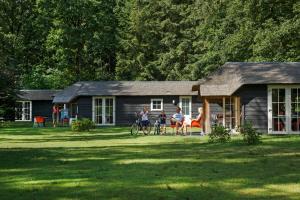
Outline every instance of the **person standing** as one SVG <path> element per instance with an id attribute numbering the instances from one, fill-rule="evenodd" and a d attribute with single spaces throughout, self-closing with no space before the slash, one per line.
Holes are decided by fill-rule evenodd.
<path id="1" fill-rule="evenodd" d="M 166 121 L 167 117 L 164 110 L 162 110 L 161 114 L 159 116 L 160 130 L 161 134 L 166 134 Z"/>
<path id="2" fill-rule="evenodd" d="M 145 131 L 145 129 L 149 124 L 149 120 L 148 116 L 149 112 L 147 107 L 145 106 L 141 112 L 140 113 L 141 119 L 142 117 L 141 122 L 143 131 Z"/>

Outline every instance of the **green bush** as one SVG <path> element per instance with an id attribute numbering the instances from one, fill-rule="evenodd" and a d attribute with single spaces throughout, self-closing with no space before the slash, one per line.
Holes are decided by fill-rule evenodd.
<path id="1" fill-rule="evenodd" d="M 223 126 L 221 125 L 217 125 L 212 127 L 212 131 L 209 135 L 209 142 L 219 142 L 223 143 L 229 141 L 231 138 L 230 131 Z"/>
<path id="2" fill-rule="evenodd" d="M 71 125 L 72 131 L 80 132 L 85 131 L 91 131 L 89 130 L 95 128 L 95 125 L 93 121 L 87 118 L 82 118 L 84 119 L 77 120 L 72 122 L 72 127 Z"/>
<path id="3" fill-rule="evenodd" d="M 240 131 L 243 136 L 243 137 L 244 143 L 245 141 L 248 145 L 252 145 L 257 144 L 260 142 L 260 134 L 256 131 L 258 130 L 254 129 L 251 123 L 245 123 L 242 127 L 241 125 Z"/>

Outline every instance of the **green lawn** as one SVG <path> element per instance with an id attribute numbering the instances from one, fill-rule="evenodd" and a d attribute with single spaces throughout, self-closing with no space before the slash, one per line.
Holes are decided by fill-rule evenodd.
<path id="1" fill-rule="evenodd" d="M 209 144 L 206 137 L 158 136 L 143 136 L 135 137 L 129 136 L 127 128 L 103 128 L 94 130 L 89 133 L 72 133 L 66 128 L 55 129 L 51 128 L 38 129 L 17 127 L 19 128 L 0 128 L 0 199 L 31 199 L 124 199 L 133 200 L 148 199 L 162 200 L 169 199 L 189 200 L 196 199 L 292 199 L 300 199 L 300 136 L 294 136 L 281 137 L 269 136 L 263 137 L 263 143 L 257 146 L 247 146 L 242 143 L 240 137 L 235 137 L 229 144 Z"/>

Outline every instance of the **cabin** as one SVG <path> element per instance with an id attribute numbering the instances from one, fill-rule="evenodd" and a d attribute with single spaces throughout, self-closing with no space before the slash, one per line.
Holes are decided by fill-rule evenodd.
<path id="1" fill-rule="evenodd" d="M 198 107 L 203 107 L 203 125 L 205 132 L 210 133 L 213 125 L 222 125 L 234 132 L 238 132 L 240 126 L 249 121 L 258 130 L 263 133 L 276 134 L 300 134 L 300 62 L 228 62 L 204 79 L 197 81 L 88 81 L 78 82 L 60 91 L 54 90 L 24 90 L 20 92 L 17 104 L 16 121 L 32 121 L 33 116 L 45 116 L 48 120 L 52 120 L 52 106 L 56 105 L 67 110 L 67 115 L 71 118 L 91 118 L 98 126 L 111 125 L 130 125 L 136 118 L 135 113 L 141 111 L 144 106 L 148 107 L 154 120 L 163 109 L 169 117 L 174 113 L 177 105 L 181 107 L 184 115 L 190 118 L 196 117 Z"/>
<path id="2" fill-rule="evenodd" d="M 176 106 L 180 106 L 185 116 L 191 118 L 197 115 L 198 107 L 202 107 L 202 103 L 198 96 L 197 91 L 192 91 L 191 88 L 198 81 L 84 81 L 78 82 L 60 91 L 54 90 L 23 90 L 20 92 L 16 110 L 17 110 L 16 121 L 32 121 L 34 116 L 45 116 L 47 121 L 52 121 L 52 109 L 53 105 L 66 109 L 70 118 L 88 118 L 94 121 L 98 126 L 115 125 L 131 125 L 136 119 L 136 112 L 140 112 L 144 106 L 148 107 L 153 122 L 156 119 L 163 109 L 168 117 L 175 114 Z"/>
<path id="3" fill-rule="evenodd" d="M 276 134 L 300 134 L 300 62 L 268 63 L 234 62 L 228 62 L 222 66 L 212 74 L 206 78 L 193 85 L 192 90 L 198 92 L 198 98 L 202 100 L 204 111 L 204 121 L 205 131 L 209 133 L 213 124 L 220 124 L 234 131 L 238 131 L 238 127 L 247 122 L 251 123 L 258 130 L 263 133 Z"/>
<path id="4" fill-rule="evenodd" d="M 192 81 L 85 81 L 83 82 L 78 82 L 56 94 L 53 100 L 54 104 L 67 107 L 71 117 L 88 118 L 92 119 L 97 125 L 129 125 L 136 120 L 136 112 L 140 112 L 145 105 L 150 111 L 150 116 L 154 121 L 158 116 L 163 109 L 168 117 L 175 113 L 176 107 L 177 105 L 181 107 L 185 116 L 191 118 L 193 114 L 197 115 L 197 110 L 202 104 L 198 97 L 197 91 L 191 91 L 191 87 L 198 82 Z"/>

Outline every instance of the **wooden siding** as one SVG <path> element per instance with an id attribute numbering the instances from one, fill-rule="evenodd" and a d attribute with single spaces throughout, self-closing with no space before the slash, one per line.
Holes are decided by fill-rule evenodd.
<path id="1" fill-rule="evenodd" d="M 33 120 L 35 116 L 40 116 L 47 117 L 47 121 L 51 121 L 52 119 L 52 109 L 53 103 L 52 105 L 52 100 L 34 100 L 36 101 L 32 101 L 32 120 Z"/>
<path id="2" fill-rule="evenodd" d="M 234 95 L 242 97 L 241 98 L 241 104 L 243 113 L 242 114 L 242 121 L 246 122 L 247 121 L 252 123 L 254 127 L 260 131 L 260 132 L 267 133 L 268 125 L 268 118 L 267 91 L 267 85 L 245 85 L 240 88 Z"/>
<path id="3" fill-rule="evenodd" d="M 78 98 L 73 102 L 77 102 L 78 108 L 78 117 L 81 118 L 87 118 L 92 119 L 92 97 L 88 96 L 83 96 Z"/>
<path id="4" fill-rule="evenodd" d="M 166 113 L 168 118 L 175 113 L 176 108 L 171 101 L 175 100 L 179 104 L 179 96 L 116 96 L 116 125 L 129 125 L 134 122 L 135 118 L 135 112 L 140 112 L 145 105 L 150 109 L 151 99 L 163 99 L 163 108 Z M 83 117 L 92 119 L 92 97 L 80 97 L 74 101 L 78 103 L 78 115 L 81 119 Z M 192 117 L 196 117 L 198 113 L 198 107 L 202 106 L 202 103 L 197 98 L 197 96 L 192 96 Z M 152 122 L 155 120 L 160 113 L 160 111 L 151 111 L 150 117 Z"/>
<path id="5" fill-rule="evenodd" d="M 124 96 L 120 97 L 116 97 L 116 124 L 119 125 L 128 125 L 135 121 L 135 112 L 139 112 L 144 108 L 142 107 L 146 106 L 150 109 L 151 100 L 152 98 L 163 99 L 163 108 L 165 111 L 168 118 L 170 118 L 175 112 L 176 108 L 177 107 L 173 105 L 172 101 L 175 100 L 178 104 L 179 102 L 179 96 L 143 96 L 145 97 L 137 96 Z M 202 105 L 200 101 L 199 100 L 198 101 L 196 96 L 192 96 L 192 114 L 194 118 L 197 115 L 198 111 L 197 112 L 198 107 Z M 160 111 L 149 111 L 151 112 L 150 117 L 152 122 L 154 122 L 157 117 L 160 113 Z M 167 123 L 169 123 L 169 120 L 167 120 Z"/>

